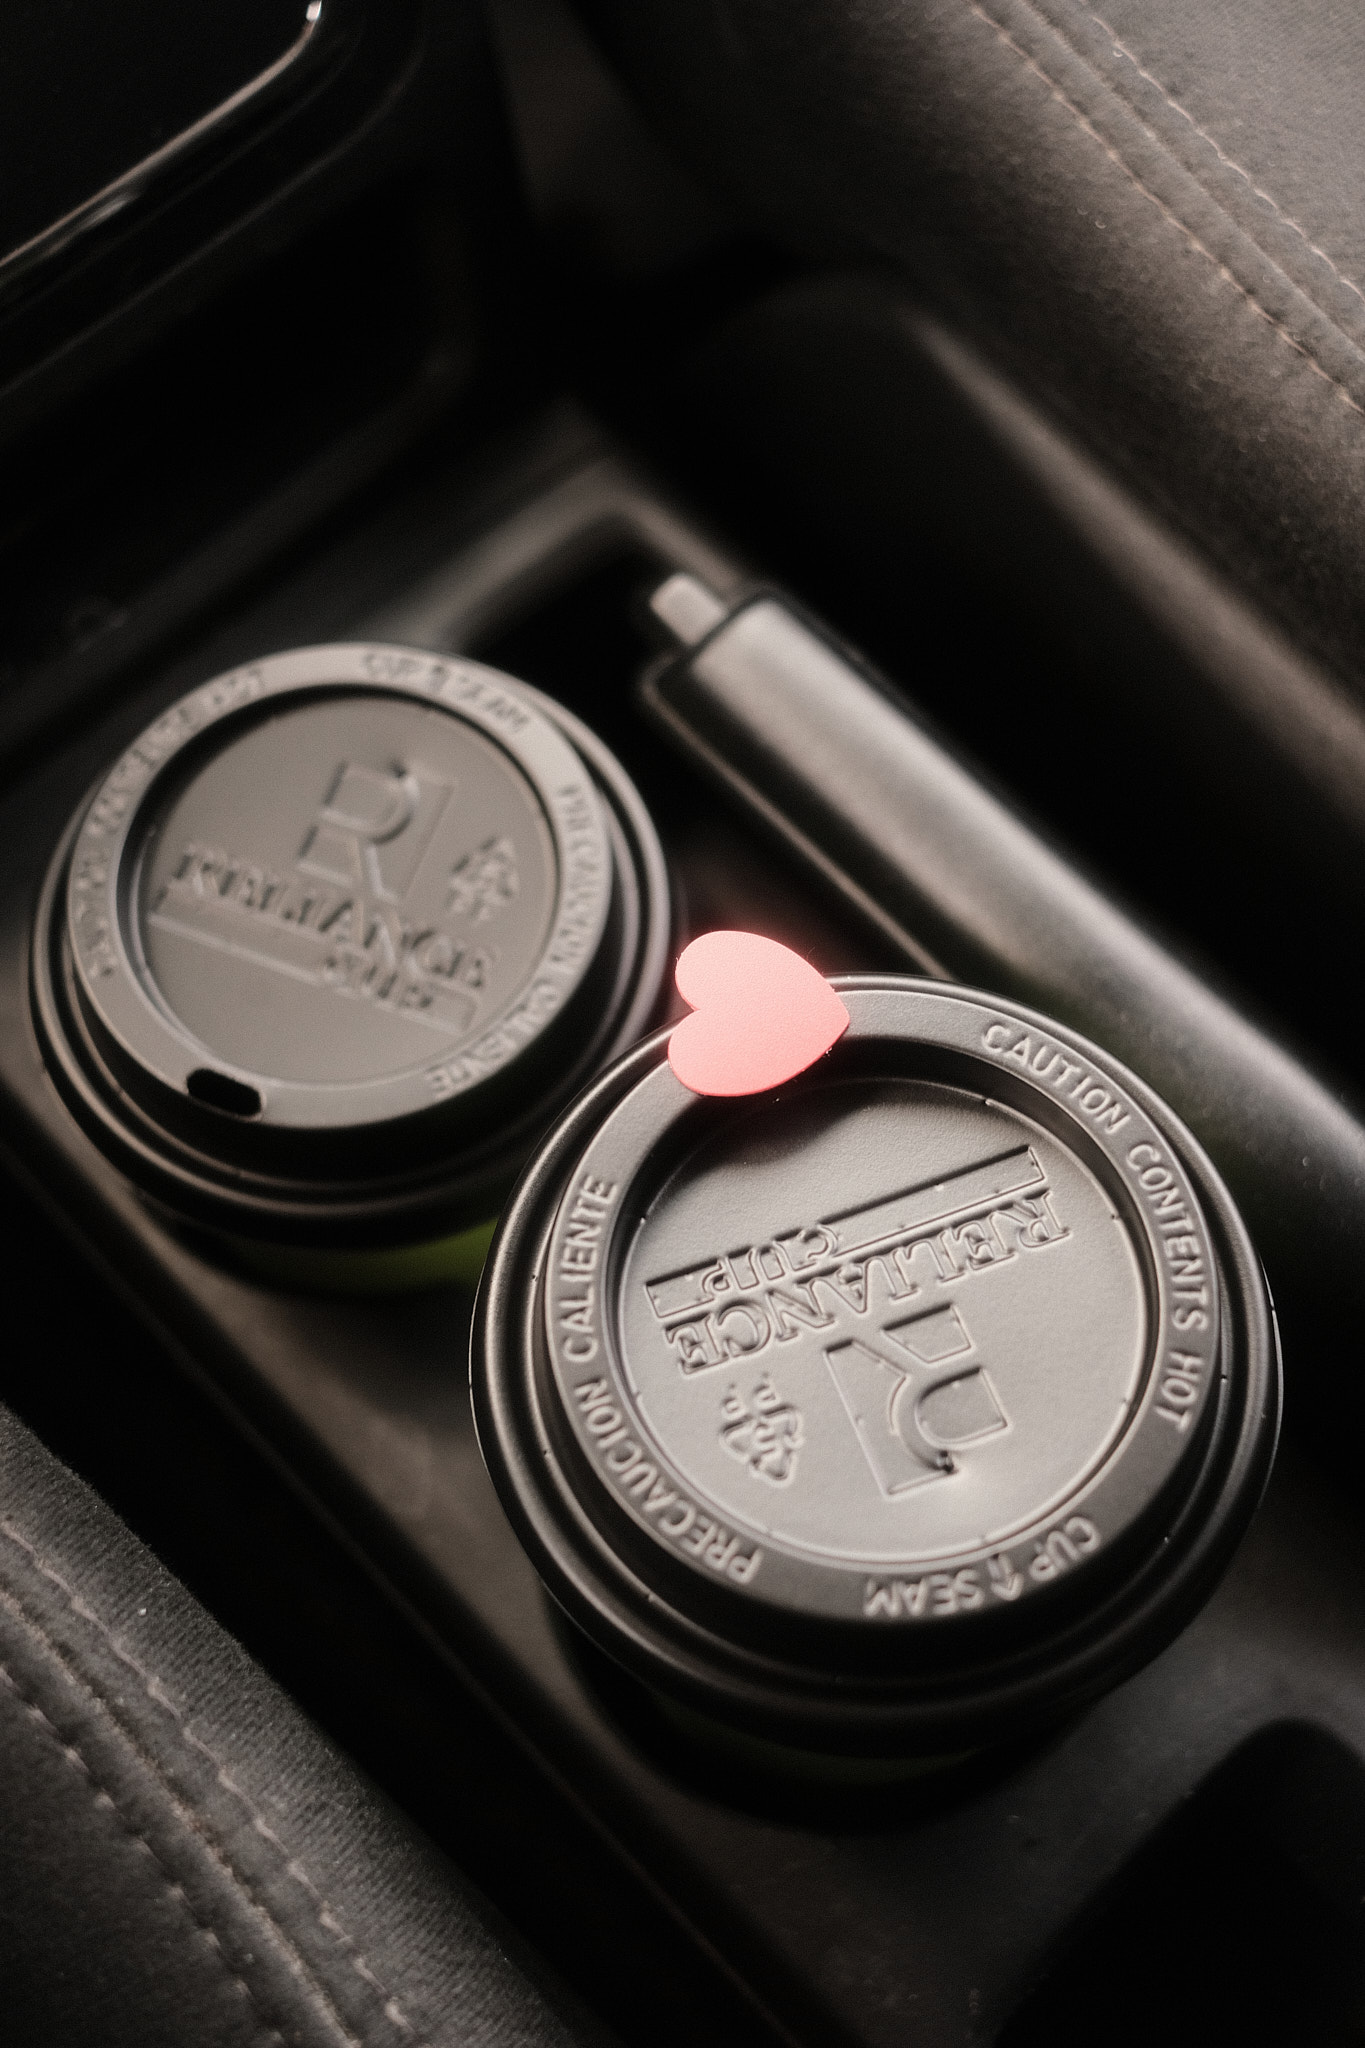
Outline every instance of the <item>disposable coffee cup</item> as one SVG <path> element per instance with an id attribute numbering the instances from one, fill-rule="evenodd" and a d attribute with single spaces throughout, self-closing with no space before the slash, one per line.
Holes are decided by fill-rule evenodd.
<path id="1" fill-rule="evenodd" d="M 1262 1491 L 1276 1439 L 1280 1367 L 1261 1266 L 1226 1190 L 1191 1135 L 1140 1080 L 1069 1030 L 988 994 L 902 977 L 835 979 L 848 1024 L 830 1048 L 782 1085 L 714 1095 L 684 1084 L 662 1032 L 626 1055 L 581 1098 L 536 1154 L 504 1216 L 476 1304 L 471 1370 L 479 1441 L 504 1505 L 553 1597 L 602 1652 L 684 1713 L 817 1755 L 949 1755 L 1021 1735 L 1110 1687 L 1165 1645 L 1212 1590 Z"/>
<path id="2" fill-rule="evenodd" d="M 54 1077 L 87 1130 L 144 1194 L 180 1220 L 227 1237 L 279 1271 L 387 1285 L 477 1265 L 491 1216 L 533 1143 L 570 1097 L 651 1022 L 667 954 L 670 906 L 664 861 L 645 808 L 619 765 L 583 724 L 524 684 L 479 664 L 390 646 L 341 644 L 278 654 L 207 682 L 160 716 L 112 766 L 74 821 L 48 876 L 35 933 L 33 988 L 38 1026 Z"/>

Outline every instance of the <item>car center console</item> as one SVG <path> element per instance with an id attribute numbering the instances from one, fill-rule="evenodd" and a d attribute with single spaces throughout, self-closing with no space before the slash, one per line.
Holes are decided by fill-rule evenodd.
<path id="1" fill-rule="evenodd" d="M 193 181 L 135 180 L 123 204 L 31 250 L 5 340 L 34 470 L 97 417 L 98 455 L 6 543 L 15 566 L 0 835 L 0 1137 L 12 1181 L 62 1233 L 52 1272 L 92 1302 L 79 1399 L 174 1456 L 219 1430 L 243 1439 L 257 1530 L 230 1531 L 231 1489 L 167 1477 L 185 1547 L 243 1634 L 302 1681 L 308 1705 L 470 1870 L 621 2039 L 950 2044 L 1352 2035 L 1365 1835 L 1365 1528 L 1315 1425 L 1338 1397 L 1327 1344 L 1352 1327 L 1354 1112 L 1022 820 L 1010 800 L 861 661 L 727 529 L 725 497 L 702 503 L 577 403 L 545 400 L 546 366 L 491 361 L 516 305 L 478 240 L 511 197 L 485 194 L 438 107 L 467 89 L 480 135 L 495 131 L 462 12 L 323 4 L 333 55 L 262 41 L 259 99 L 186 148 Z M 866 1129 L 885 1188 L 829 1162 L 805 1068 L 758 1088 L 772 1129 L 741 1125 L 668 1066 L 676 955 L 718 930 L 759 935 L 799 954 L 852 1019 L 821 1053 L 846 1090 L 909 1089 L 920 1124 Z M 551 1358 L 532 1315 L 551 1242 L 584 1272 L 613 1187 L 661 1194 L 613 1329 L 569 1317 Z M 975 1510 L 870 1574 L 844 1520 L 874 1496 L 885 1525 L 1001 1454 L 1028 1482 L 977 1559 Z M 158 362 L 192 385 L 296 266 L 306 286 L 258 367 L 267 410 L 155 394 Z M 857 710 L 917 751 L 919 845 L 892 843 L 873 788 L 827 769 Z M 1306 1250 L 1288 1176 L 1257 1184 L 1265 1111 L 1319 1120 L 1308 1202 L 1342 1211 Z M 99 1467 L 100 1451 L 43 1371 L 41 1316 L 0 1392 Z M 842 1298 L 885 1286 L 893 1350 L 838 1330 L 793 1397 L 793 1360 Z M 276 381 L 300 338 L 336 337 L 340 369 L 291 441 Z M 801 759 L 801 698 L 762 627 L 825 668 L 810 701 L 854 707 Z M 100 301 L 71 380 L 34 337 L 95 307 L 120 234 L 125 292 Z M 764 1608 L 746 1518 L 762 1518 L 771 1555 L 825 1545 Z M 1278 1426 L 1278 1352 L 1264 1276 L 1223 1180 L 1249 1218 L 1282 1312 L 1289 1429 L 1258 1513 Z M 650 1533 L 641 1435 L 668 1433 L 677 1466 Z M 60 219 L 114 188 L 148 138 L 129 129 Z M 1086 1487 L 1120 1442 L 1129 1473 L 1110 1525 Z M 430 1041 L 446 1080 L 419 1100 L 393 1079 Z M 1099 914 L 1119 920 L 1103 992 L 1087 987 Z M 156 422 L 137 476 L 117 393 Z M 806 1103 L 809 1174 L 784 1178 L 790 1119 Z M 132 547 L 106 487 L 110 462 L 147 527 Z M 68 561 L 19 585 L 65 520 Z M 363 282 L 371 260 L 413 295 L 389 301 Z M 965 1649 L 915 1648 L 937 1616 Z M 1102 1352 L 1111 1417 L 1085 1409 Z M 622 1356 L 581 1377 L 584 1340 Z M 506 1219 L 474 1306 L 491 1224 Z"/>

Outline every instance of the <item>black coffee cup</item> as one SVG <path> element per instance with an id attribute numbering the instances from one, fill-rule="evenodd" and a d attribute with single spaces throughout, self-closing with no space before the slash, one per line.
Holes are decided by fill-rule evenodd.
<path id="1" fill-rule="evenodd" d="M 580 1098 L 528 1167 L 501 1225 L 476 1305 L 472 1382 L 480 1444 L 504 1504 L 552 1594 L 601 1651 L 686 1713 L 810 1753 L 882 1757 L 952 1753 L 1017 1736 L 1107 1688 L 1166 1644 L 1212 1589 L 1261 1494 L 1276 1440 L 1280 1379 L 1273 1319 L 1260 1265 L 1228 1195 L 1197 1143 L 1147 1087 L 1097 1048 L 1041 1017 L 977 992 L 905 977 L 835 979 L 850 1024 L 831 1050 L 782 1086 L 726 1098 L 693 1092 L 671 1067 L 664 1032 L 627 1054 Z"/>
<path id="2" fill-rule="evenodd" d="M 231 1238 L 291 1272 L 373 1279 L 430 1278 L 478 1252 L 491 1214 L 538 1135 L 593 1073 L 639 1035 L 654 1013 L 669 937 L 668 877 L 648 814 L 620 766 L 583 724 L 527 686 L 477 663 L 388 646 L 343 645 L 281 653 L 213 680 L 175 704 L 126 750 L 76 817 L 49 875 L 36 930 L 33 983 L 37 1020 L 54 1076 L 90 1134 L 146 1194 L 178 1218 Z"/>

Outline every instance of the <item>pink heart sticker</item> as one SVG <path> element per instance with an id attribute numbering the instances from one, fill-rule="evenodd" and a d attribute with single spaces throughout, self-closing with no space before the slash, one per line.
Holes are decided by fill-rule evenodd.
<path id="1" fill-rule="evenodd" d="M 685 948 L 674 971 L 677 988 L 694 1012 L 675 1027 L 668 1044 L 668 1061 L 677 1078 L 694 1093 L 707 1096 L 741 1096 L 771 1089 L 797 1076 L 831 1048 L 849 1026 L 849 1014 L 832 987 L 806 960 L 774 940 L 750 932 L 721 930 L 702 935 Z"/>

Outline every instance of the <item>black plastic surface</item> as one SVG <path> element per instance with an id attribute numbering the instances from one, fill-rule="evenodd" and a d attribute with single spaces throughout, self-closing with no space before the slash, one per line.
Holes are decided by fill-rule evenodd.
<path id="1" fill-rule="evenodd" d="M 0 132 L 9 173 L 0 188 L 0 285 L 6 260 L 45 231 L 56 229 L 79 207 L 217 111 L 286 55 L 305 29 L 305 0 L 248 0 L 248 4 L 186 6 L 145 0 L 140 4 L 28 6 L 17 0 L 7 11 L 5 63 L 0 77 Z"/>
<path id="2" fill-rule="evenodd" d="M 327 0 L 311 24 L 301 9 L 299 58 L 259 74 L 266 86 L 227 102 L 231 116 L 184 131 L 188 146 L 155 155 L 125 184 L 71 216 L 70 227 L 27 244 L 0 274 L 0 445 L 36 424 L 122 364 L 223 289 L 391 180 L 418 175 L 429 206 L 457 199 L 464 230 L 480 241 L 494 218 L 505 251 L 514 207 L 503 135 L 490 91 L 481 21 L 462 0 L 448 6 L 408 0 L 375 7 L 366 0 Z M 116 103 L 121 90 L 135 100 L 149 59 L 138 40 L 140 11 L 119 14 L 115 51 L 101 73 Z M 21 207 L 27 166 L 21 157 L 6 170 Z M 69 443 L 58 437 L 59 459 L 69 459 Z"/>

